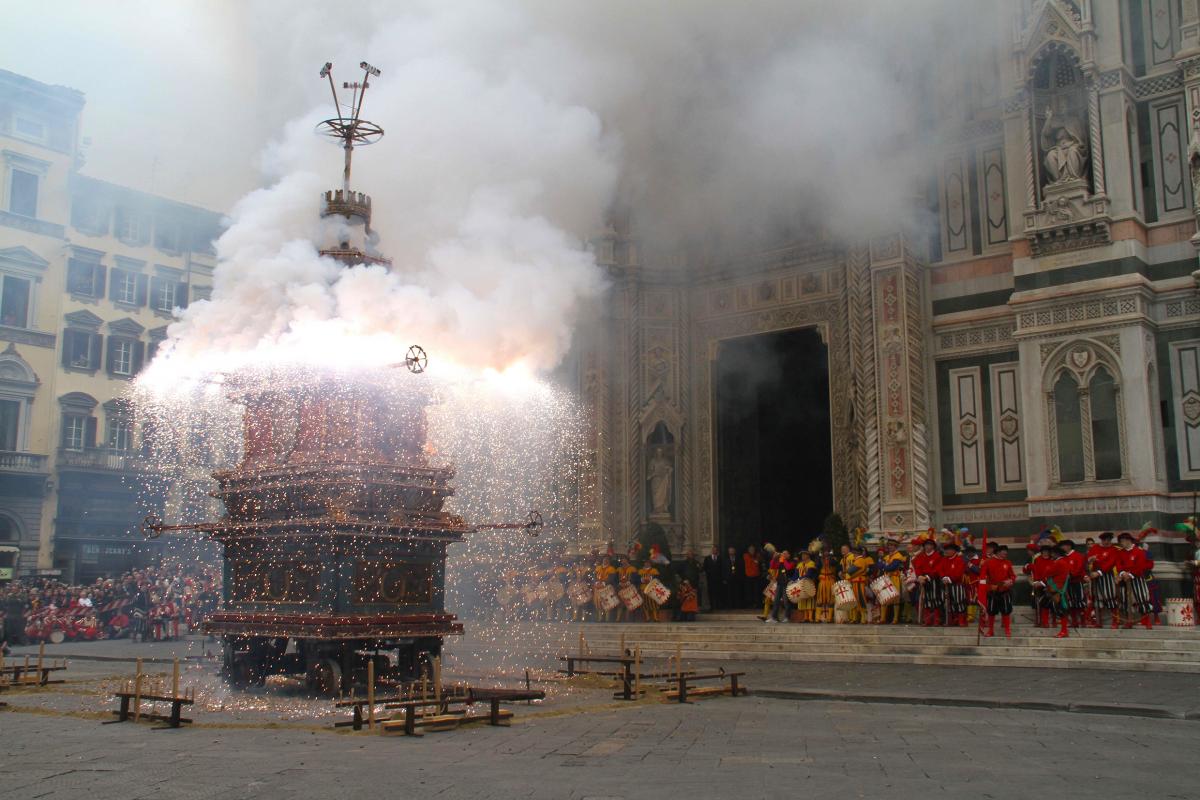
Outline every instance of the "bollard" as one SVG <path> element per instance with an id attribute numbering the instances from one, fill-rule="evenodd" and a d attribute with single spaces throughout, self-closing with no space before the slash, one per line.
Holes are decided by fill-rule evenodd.
<path id="1" fill-rule="evenodd" d="M 374 732 L 375 724 L 375 662 L 373 657 L 368 661 L 367 674 L 367 689 L 368 711 L 368 729 Z"/>
<path id="2" fill-rule="evenodd" d="M 136 669 L 134 685 L 134 722 L 140 721 L 140 709 L 141 695 L 143 676 L 143 660 L 139 657 L 136 662 Z"/>

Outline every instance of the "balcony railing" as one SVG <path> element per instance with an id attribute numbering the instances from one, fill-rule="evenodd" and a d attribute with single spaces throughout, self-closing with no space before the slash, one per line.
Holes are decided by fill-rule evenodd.
<path id="1" fill-rule="evenodd" d="M 96 448 L 81 450 L 59 449 L 58 468 L 67 468 L 124 472 L 129 471 L 147 471 L 150 467 L 138 451 L 105 448 Z"/>
<path id="2" fill-rule="evenodd" d="M 48 459 L 47 455 L 12 451 L 0 451 L 0 472 L 17 473 L 46 473 Z"/>

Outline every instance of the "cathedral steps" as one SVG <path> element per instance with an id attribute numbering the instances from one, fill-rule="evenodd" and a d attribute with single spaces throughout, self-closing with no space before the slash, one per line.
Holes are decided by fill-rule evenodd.
<path id="1" fill-rule="evenodd" d="M 1054 630 L 1032 629 L 1018 624 L 1012 639 L 998 638 L 985 639 L 977 647 L 975 628 L 919 628 L 911 626 L 771 624 L 744 617 L 741 622 L 579 624 L 592 652 L 616 652 L 623 634 L 626 647 L 639 646 L 644 657 L 671 657 L 679 647 L 687 660 L 756 660 L 805 662 L 888 663 L 1138 670 L 1200 674 L 1200 634 L 1195 629 L 1169 628 L 1112 631 L 1092 629 L 1075 631 L 1065 641 L 1053 638 Z M 563 643 L 573 650 L 569 640 Z"/>

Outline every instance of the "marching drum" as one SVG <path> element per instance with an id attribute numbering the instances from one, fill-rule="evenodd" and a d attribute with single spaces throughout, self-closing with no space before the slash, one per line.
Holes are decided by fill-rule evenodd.
<path id="1" fill-rule="evenodd" d="M 1169 598 L 1164 601 L 1163 606 L 1168 626 L 1177 627 L 1191 627 L 1196 624 L 1193 600 L 1189 598 Z"/>
<path id="2" fill-rule="evenodd" d="M 764 598 L 770 601 L 774 600 L 777 589 L 777 582 L 772 579 L 762 592 Z"/>
<path id="3" fill-rule="evenodd" d="M 651 578 L 646 585 L 644 590 L 645 594 L 659 606 L 664 605 L 669 599 L 671 595 L 671 590 L 666 587 L 658 578 Z"/>
<path id="4" fill-rule="evenodd" d="M 516 600 L 517 593 L 514 587 L 510 584 L 505 584 L 496 591 L 496 600 L 499 605 L 504 606 L 509 606 Z"/>
<path id="5" fill-rule="evenodd" d="M 522 597 L 525 604 L 531 606 L 539 604 L 543 598 L 543 591 L 541 586 L 527 586 L 523 591 Z"/>
<path id="6" fill-rule="evenodd" d="M 585 582 L 578 582 L 571 585 L 569 589 L 569 594 L 573 605 L 577 607 L 586 605 L 593 600 L 591 588 Z"/>
<path id="7" fill-rule="evenodd" d="M 542 592 L 545 600 L 552 602 L 556 602 L 564 596 L 565 592 L 563 585 L 558 579 L 552 578 L 546 580 L 542 586 Z"/>
<path id="8" fill-rule="evenodd" d="M 842 580 L 834 584 L 835 609 L 849 609 L 857 606 L 857 600 L 850 582 Z"/>
<path id="9" fill-rule="evenodd" d="M 643 605 L 643 599 L 637 588 L 631 584 L 624 584 L 619 589 L 617 593 L 620 600 L 627 610 L 631 612 L 639 608 Z"/>
<path id="10" fill-rule="evenodd" d="M 801 578 L 788 584 L 786 590 L 788 600 L 796 604 L 815 596 L 816 592 L 816 587 L 813 581 L 807 578 Z"/>
<path id="11" fill-rule="evenodd" d="M 607 583 L 596 591 L 596 599 L 602 612 L 606 613 L 616 608 L 621 602 L 612 586 Z"/>
<path id="12" fill-rule="evenodd" d="M 877 603 L 881 606 L 888 606 L 897 602 L 900 598 L 899 593 L 888 576 L 880 576 L 871 582 L 870 587 L 874 593 Z"/>
<path id="13" fill-rule="evenodd" d="M 64 631 L 60 628 L 59 628 L 52 631 L 49 635 L 49 641 L 53 644 L 60 644 L 64 642 L 66 637 Z"/>

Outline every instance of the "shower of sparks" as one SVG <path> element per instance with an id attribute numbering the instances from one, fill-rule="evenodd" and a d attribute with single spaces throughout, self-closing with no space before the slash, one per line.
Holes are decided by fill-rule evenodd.
<path id="1" fill-rule="evenodd" d="M 497 614 L 495 591 L 504 573 L 541 574 L 575 554 L 578 498 L 585 477 L 582 415 L 570 392 L 520 370 L 473 372 L 441 364 L 432 353 L 428 372 L 415 376 L 401 365 L 391 368 L 316 368 L 296 363 L 203 373 L 152 366 L 135 385 L 132 398 L 144 432 L 144 452 L 152 467 L 140 487 L 149 506 L 159 498 L 167 525 L 221 521 L 226 509 L 209 494 L 217 486 L 212 473 L 240 467 L 245 456 L 244 398 L 270 389 L 281 400 L 274 419 L 297 419 L 297 409 L 306 398 L 332 399 L 329 393 L 346 392 L 346 398 L 369 396 L 388 410 L 375 418 L 365 415 L 354 424 L 387 430 L 411 426 L 415 409 L 425 409 L 424 455 L 430 466 L 454 468 L 453 494 L 443 509 L 461 516 L 470 525 L 523 522 L 535 508 L 545 521 L 539 530 L 478 530 L 448 549 L 444 608 L 471 623 L 472 651 L 481 663 L 465 664 L 463 649 L 448 639 L 447 662 L 473 672 L 521 674 L 526 652 L 543 648 L 547 632 L 534 625 L 507 625 Z M 174 555 L 216 563 L 220 549 L 202 534 L 184 533 L 167 537 Z M 399 437 L 422 436 L 422 431 L 400 430 Z M 230 701 L 254 705 L 263 699 Z"/>

